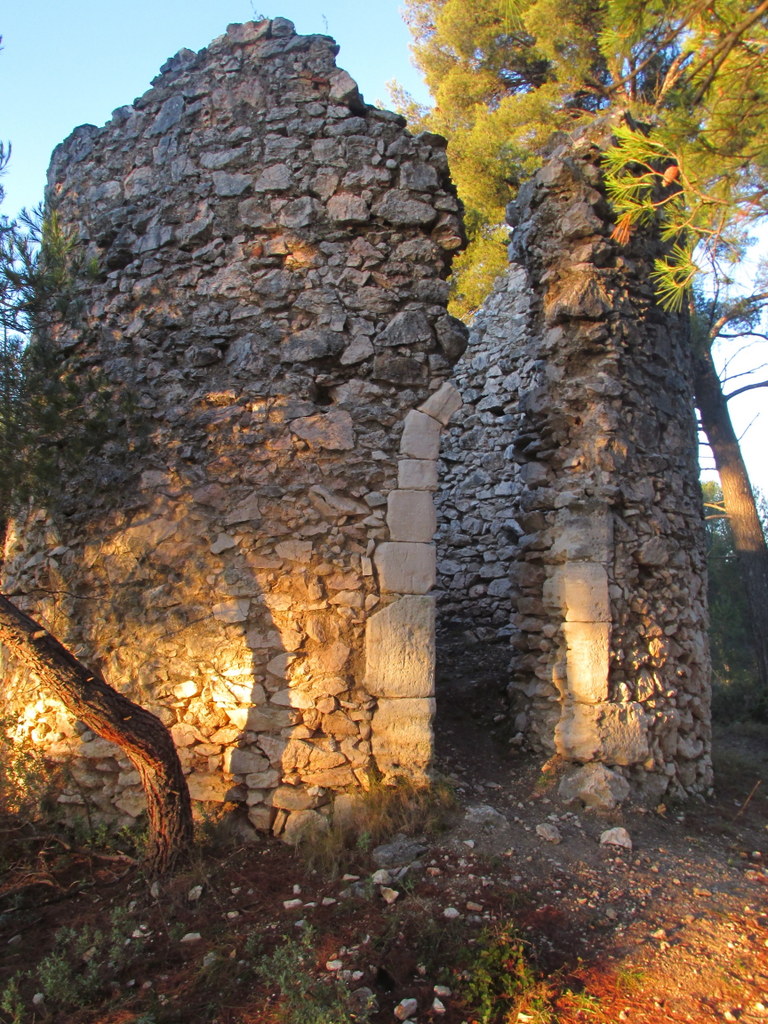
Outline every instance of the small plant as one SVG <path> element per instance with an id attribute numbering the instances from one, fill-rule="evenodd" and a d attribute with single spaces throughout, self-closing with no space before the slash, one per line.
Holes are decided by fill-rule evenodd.
<path id="1" fill-rule="evenodd" d="M 526 957 L 525 944 L 512 925 L 506 922 L 486 931 L 479 937 L 470 961 L 461 973 L 463 993 L 468 1005 L 479 1024 L 500 1024 L 519 1019 L 521 1014 L 532 1024 L 548 1024 L 553 1019 L 549 1006 L 549 993 L 547 987 L 537 978 Z"/>
<path id="2" fill-rule="evenodd" d="M 19 987 L 18 976 L 13 976 L 8 982 L 0 996 L 0 1009 L 6 1017 L 8 1024 L 23 1024 L 25 1018 L 24 1009 L 24 1005 Z"/>
<path id="3" fill-rule="evenodd" d="M 599 1004 L 599 999 L 595 996 L 583 991 L 581 992 L 575 992 L 568 989 L 565 993 L 569 1007 L 580 1015 L 589 1018 L 595 1018 L 602 1015 Z"/>
<path id="4" fill-rule="evenodd" d="M 616 982 L 617 988 L 627 993 L 635 991 L 641 987 L 645 979 L 645 973 L 640 968 L 623 967 L 617 972 Z"/>
<path id="5" fill-rule="evenodd" d="M 143 941 L 136 933 L 129 914 L 124 908 L 118 907 L 111 913 L 109 930 L 105 932 L 86 927 L 79 932 L 72 928 L 62 928 L 56 934 L 53 948 L 28 975 L 33 981 L 49 1005 L 68 1009 L 96 1000 L 113 978 L 116 970 L 129 968 L 142 957 Z"/>
<path id="6" fill-rule="evenodd" d="M 51 767 L 29 740 L 18 736 L 17 721 L 10 717 L 0 716 L 0 814 L 7 816 L 38 817 L 41 804 L 49 787 L 51 775 Z"/>
<path id="7" fill-rule="evenodd" d="M 364 1024 L 369 1020 L 372 1007 L 358 1007 L 351 1010 L 352 994 L 344 982 L 337 978 L 317 977 L 314 972 L 315 963 L 314 934 L 311 928 L 306 928 L 299 939 L 285 939 L 270 956 L 264 957 L 258 966 L 257 971 L 262 981 L 277 988 L 281 999 L 282 1020 L 287 1024 Z"/>

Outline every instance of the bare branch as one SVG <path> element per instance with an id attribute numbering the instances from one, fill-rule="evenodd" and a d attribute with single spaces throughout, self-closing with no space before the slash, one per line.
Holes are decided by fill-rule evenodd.
<path id="1" fill-rule="evenodd" d="M 753 384 L 747 385 L 737 389 L 724 397 L 726 401 L 728 401 L 737 396 L 749 391 L 764 388 L 768 388 L 768 379 L 767 381 L 757 382 Z"/>
<path id="2" fill-rule="evenodd" d="M 739 435 L 738 439 L 739 445 L 741 442 L 758 418 L 760 413 L 756 413 L 752 418 L 740 435 Z"/>
<path id="3" fill-rule="evenodd" d="M 717 338 L 722 339 L 731 340 L 744 337 L 753 337 L 764 341 L 768 341 L 768 334 L 764 334 L 756 331 L 751 331 L 747 332 L 740 332 L 737 334 L 719 334 Z"/>
<path id="4" fill-rule="evenodd" d="M 760 365 L 738 373 L 728 374 L 724 372 L 720 376 L 721 384 L 725 385 L 735 380 L 745 377 L 753 377 L 755 373 L 768 367 L 768 363 L 764 363 Z M 724 370 L 725 371 L 730 363 L 726 363 Z"/>

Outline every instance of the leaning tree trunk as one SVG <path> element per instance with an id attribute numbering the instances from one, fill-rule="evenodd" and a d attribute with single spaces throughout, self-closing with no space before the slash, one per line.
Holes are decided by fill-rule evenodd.
<path id="1" fill-rule="evenodd" d="M 756 655 L 759 682 L 764 692 L 768 692 L 768 549 L 739 443 L 731 422 L 726 400 L 709 348 L 695 357 L 695 400 L 700 413 L 702 427 L 712 450 L 721 485 L 725 510 L 734 540 L 737 557 L 742 571 L 750 618 L 751 633 Z"/>
<path id="2" fill-rule="evenodd" d="M 90 672 L 57 640 L 0 593 L 0 642 L 16 657 L 39 676 L 40 680 L 60 699 L 70 712 L 100 736 L 117 744 L 131 761 L 139 773 L 146 797 L 149 823 L 149 835 L 146 859 L 151 872 L 157 874 L 168 871 L 192 843 L 193 831 L 190 796 L 177 753 L 169 732 L 158 718 L 111 688 L 98 673 Z"/>

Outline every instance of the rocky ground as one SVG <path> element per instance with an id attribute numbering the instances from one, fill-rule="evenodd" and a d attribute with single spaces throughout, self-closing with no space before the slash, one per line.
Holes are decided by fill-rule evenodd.
<path id="1" fill-rule="evenodd" d="M 493 656 L 474 654 L 471 674 L 452 661 L 440 676 L 437 764 L 458 799 L 451 809 L 415 808 L 405 835 L 375 845 L 365 834 L 342 853 L 321 846 L 298 855 L 276 841 L 245 842 L 236 832 L 210 840 L 185 871 L 158 887 L 113 848 L 84 848 L 66 837 L 39 836 L 23 845 L 27 857 L 7 856 L 0 891 L 0 1020 L 68 1024 L 169 1024 L 175 1022 L 338 1024 L 347 1021 L 486 1022 L 678 1024 L 717 1021 L 768 1022 L 768 729 L 751 725 L 718 730 L 716 795 L 712 800 L 645 812 L 630 810 L 599 814 L 562 805 L 557 794 L 559 766 L 542 766 L 508 745 L 500 718 L 504 705 Z M 601 844 L 600 837 L 615 828 L 632 847 Z M 335 872 L 327 856 L 342 857 Z M 442 825 L 428 829 L 427 814 Z"/>

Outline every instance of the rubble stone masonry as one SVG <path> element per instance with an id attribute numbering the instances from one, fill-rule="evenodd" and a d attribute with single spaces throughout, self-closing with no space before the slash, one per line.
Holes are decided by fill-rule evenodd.
<path id="1" fill-rule="evenodd" d="M 466 342 L 466 328 L 446 313 L 448 267 L 464 238 L 441 137 L 409 135 L 400 116 L 366 106 L 350 76 L 335 66 L 336 45 L 328 36 L 299 36 L 284 18 L 234 26 L 199 54 L 183 50 L 165 64 L 149 91 L 101 127 L 81 126 L 53 153 L 47 197 L 84 258 L 78 310 L 54 326 L 55 343 L 76 375 L 91 374 L 112 401 L 112 437 L 82 465 L 63 465 L 56 501 L 15 524 L 6 546 L 3 588 L 118 688 L 159 715 L 174 735 L 195 801 L 243 802 L 253 825 L 296 834 L 326 810 L 333 792 L 366 785 L 370 771 L 423 777 L 431 755 L 434 672 L 434 493 L 440 432 L 459 404 L 454 386 L 443 383 Z M 26 732 L 62 760 L 75 754 L 73 783 L 60 799 L 136 816 L 144 805 L 136 775 L 114 746 L 72 725 L 44 694 L 33 701 L 16 675 Z"/>
<path id="2" fill-rule="evenodd" d="M 183 50 L 165 64 L 150 90 L 100 128 L 82 125 L 53 153 L 47 201 L 76 240 L 75 296 L 64 313 L 51 312 L 50 336 L 66 372 L 88 389 L 83 414 L 96 422 L 108 403 L 103 439 L 83 458 L 63 451 L 52 501 L 13 522 L 6 541 L 2 588 L 118 689 L 156 713 L 173 733 L 196 802 L 241 804 L 251 824 L 292 840 L 326 822 L 335 795 L 367 786 L 372 775 L 425 778 L 433 751 L 436 579 L 443 617 L 471 625 L 481 638 L 510 635 L 516 731 L 540 750 L 605 773 L 600 784 L 647 799 L 705 789 L 710 781 L 704 552 L 684 323 L 657 308 L 649 278 L 653 246 L 637 238 L 623 251 L 610 239 L 611 217 L 601 188 L 599 145 L 568 139 L 521 192 L 514 207 L 510 270 L 477 318 L 464 361 L 466 328 L 446 312 L 451 257 L 465 241 L 442 138 L 409 134 L 401 117 L 366 105 L 349 75 L 336 67 L 333 39 L 297 35 L 290 21 L 276 19 L 234 26 L 199 54 Z M 16 665 L 5 664 L 6 686 L 19 711 L 18 732 L 72 767 L 60 801 L 133 820 L 145 806 L 137 775 L 117 748 L 80 727 Z"/>
<path id="3" fill-rule="evenodd" d="M 602 187 L 601 154 L 610 132 L 604 127 L 579 139 L 563 138 L 508 210 L 512 231 L 509 269 L 475 320 L 466 354 L 454 375 L 466 403 L 460 421 L 446 439 L 439 506 L 440 610 L 446 621 L 461 622 L 485 639 L 504 628 L 512 635 L 511 693 L 516 710 L 518 738 L 575 763 L 600 763 L 640 798 L 653 802 L 666 793 L 704 792 L 711 784 L 709 671 L 704 537 L 686 319 L 658 308 L 650 276 L 659 248 L 645 233 L 623 248 L 611 240 L 612 218 Z"/>

